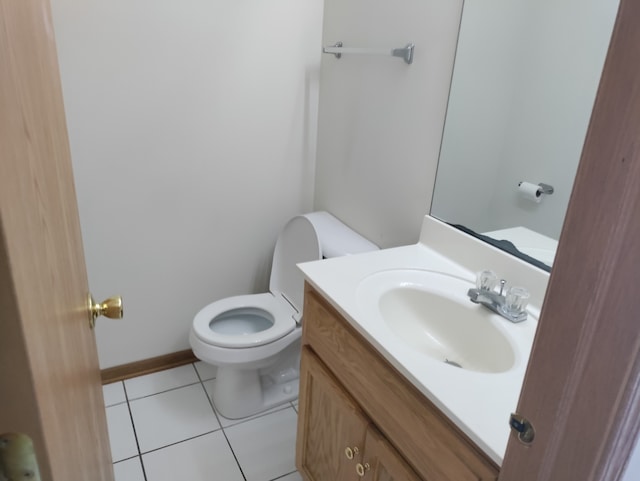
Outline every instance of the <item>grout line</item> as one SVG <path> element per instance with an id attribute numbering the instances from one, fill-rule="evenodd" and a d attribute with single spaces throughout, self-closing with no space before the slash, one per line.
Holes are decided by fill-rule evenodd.
<path id="1" fill-rule="evenodd" d="M 177 441 L 157 448 L 152 449 L 148 451 L 142 452 L 141 455 L 142 456 L 170 447 L 189 441 L 205 436 L 209 435 L 222 430 L 220 429 L 216 429 L 211 431 L 210 431 Z"/>
<path id="2" fill-rule="evenodd" d="M 126 386 L 123 381 L 123 387 L 125 395 L 127 402 L 127 408 L 129 413 L 135 440 L 137 448 L 138 454 L 139 459 L 143 474 L 144 480 L 147 481 L 146 471 L 142 459 L 141 451 L 136 428 L 131 409 L 130 405 L 127 391 Z"/>
<path id="3" fill-rule="evenodd" d="M 221 430 L 229 447 L 232 454 L 244 481 L 248 480 L 245 475 L 241 465 L 229 440 L 226 433 L 225 429 L 222 425 L 219 418 L 214 406 L 211 398 L 205 388 L 203 383 L 201 383 L 206 396 L 208 401 L 219 424 L 220 424 Z"/>
<path id="4" fill-rule="evenodd" d="M 139 457 L 139 453 L 138 455 L 131 456 L 127 458 L 124 458 L 115 462 L 112 463 L 113 465 L 121 463 L 125 461 L 128 461 L 137 457 Z"/>
<path id="5" fill-rule="evenodd" d="M 105 408 L 106 408 L 122 404 L 126 402 L 127 402 L 126 395 L 125 393 L 125 399 L 122 401 L 115 402 L 110 404 L 107 404 L 105 399 Z M 120 383 L 124 394 L 124 385 L 123 381 L 117 381 L 114 383 L 108 384 L 110 385 Z M 103 397 L 104 395 L 104 384 L 103 386 Z"/>
<path id="6" fill-rule="evenodd" d="M 197 378 L 198 378 L 199 382 L 202 382 L 202 380 L 196 367 L 194 362 L 193 362 L 190 364 L 195 373 Z"/>
<path id="7" fill-rule="evenodd" d="M 173 391 L 186 387 L 192 386 L 202 382 L 198 380 L 197 381 L 187 384 L 167 389 L 150 394 L 149 394 L 142 396 L 136 397 L 129 399 L 127 396 L 128 402 L 132 401 L 136 401 L 142 399 L 148 398 L 156 395 Z M 126 392 L 126 387 L 125 390 Z"/>
<path id="8" fill-rule="evenodd" d="M 241 465 L 230 442 L 224 429 L 222 429 L 223 434 L 226 440 L 234 458 L 236 462 L 241 475 L 245 481 L 247 480 Z"/>
<path id="9" fill-rule="evenodd" d="M 277 477 L 278 478 L 273 478 L 269 481 L 275 481 L 280 480 L 292 474 L 297 473 L 297 470 L 294 470 L 294 471 L 287 473 Z"/>
<path id="10" fill-rule="evenodd" d="M 147 481 L 147 476 L 144 462 L 142 456 L 142 455 L 139 456 L 139 460 L 141 467 L 142 471 L 144 480 Z"/>
<path id="11" fill-rule="evenodd" d="M 195 365 L 195 363 L 192 363 L 192 365 L 194 369 L 196 372 L 196 374 L 201 383 L 207 382 L 212 380 L 216 379 L 216 376 L 215 376 L 211 378 L 203 379 Z"/>

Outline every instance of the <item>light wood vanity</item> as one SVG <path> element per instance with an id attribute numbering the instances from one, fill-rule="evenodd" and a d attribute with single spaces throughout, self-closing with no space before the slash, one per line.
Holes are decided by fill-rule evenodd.
<path id="1" fill-rule="evenodd" d="M 498 479 L 499 467 L 478 448 L 443 414 L 393 367 L 317 292 L 307 283 L 305 294 L 296 461 L 297 467 L 305 481 L 333 481 L 354 480 L 389 481 L 396 480 L 419 481 L 489 481 Z"/>

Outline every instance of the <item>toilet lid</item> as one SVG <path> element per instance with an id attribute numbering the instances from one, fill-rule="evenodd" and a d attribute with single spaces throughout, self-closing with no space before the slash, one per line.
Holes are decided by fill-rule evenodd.
<path id="1" fill-rule="evenodd" d="M 277 241 L 275 249 L 270 280 L 270 291 L 277 296 L 282 295 L 298 312 L 298 319 L 302 313 L 304 286 L 304 278 L 302 272 L 295 266 L 299 263 L 322 259 L 319 239 L 316 231 L 311 221 L 304 216 L 298 216 L 291 219 L 283 229 Z"/>
<path id="2" fill-rule="evenodd" d="M 205 306 L 201 311 L 197 313 L 193 323 L 193 332 L 203 342 L 220 347 L 233 348 L 248 348 L 268 344 L 281 338 L 293 331 L 296 327 L 296 323 L 293 317 L 294 311 L 290 305 L 282 297 L 276 298 L 270 293 L 236 296 L 220 300 Z"/>

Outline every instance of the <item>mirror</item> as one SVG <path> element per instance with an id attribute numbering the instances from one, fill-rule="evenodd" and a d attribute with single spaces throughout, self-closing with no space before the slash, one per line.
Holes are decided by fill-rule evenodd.
<path id="1" fill-rule="evenodd" d="M 431 215 L 488 241 L 548 270 L 552 264 L 591 114 L 618 7 L 618 0 L 465 0 L 464 5 L 448 107 L 431 210 Z M 542 193 L 539 182 L 553 187 L 553 194 Z"/>

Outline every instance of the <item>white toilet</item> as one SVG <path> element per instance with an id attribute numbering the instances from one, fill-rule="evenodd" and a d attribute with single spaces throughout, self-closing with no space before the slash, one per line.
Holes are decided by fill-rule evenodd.
<path id="1" fill-rule="evenodd" d="M 295 264 L 319 259 L 376 250 L 377 246 L 355 232 L 327 212 L 316 212 L 292 218 L 281 232 L 275 247 L 269 289 L 267 293 L 229 297 L 209 304 L 195 316 L 189 338 L 193 352 L 200 360 L 219 367 L 212 395 L 214 405 L 223 416 L 233 419 L 246 417 L 296 399 L 298 394 L 301 324 L 304 282 L 303 276 Z"/>

